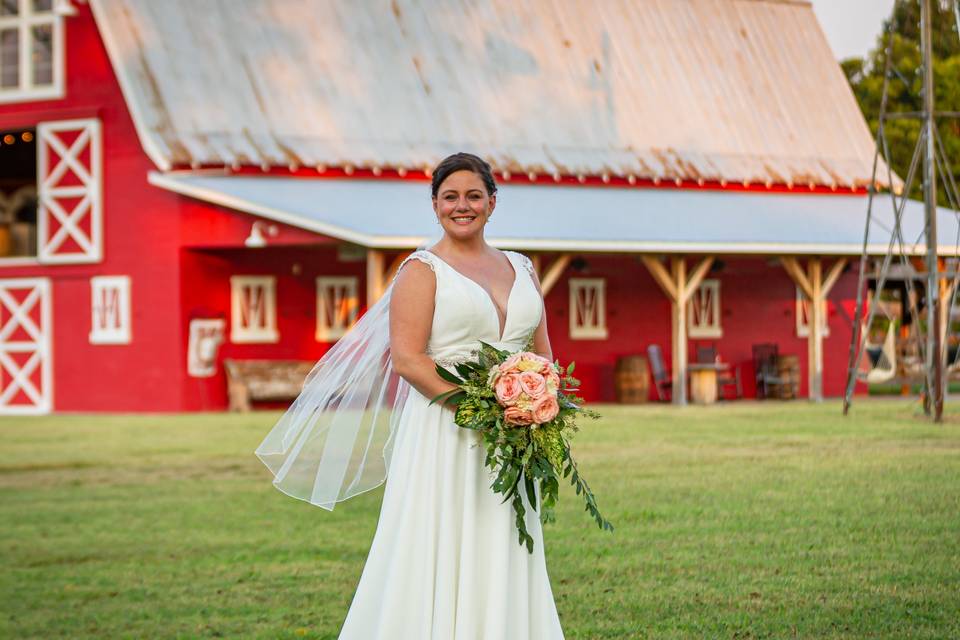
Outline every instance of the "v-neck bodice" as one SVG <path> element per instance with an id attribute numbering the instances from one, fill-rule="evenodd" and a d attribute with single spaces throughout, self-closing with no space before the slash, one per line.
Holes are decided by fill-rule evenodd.
<path id="1" fill-rule="evenodd" d="M 505 305 L 502 309 L 496 302 L 491 292 L 473 278 L 467 276 L 454 267 L 448 262 L 432 251 L 427 251 L 439 260 L 450 270 L 474 284 L 486 293 L 497 315 L 498 337 L 498 342 L 502 341 L 508 319 L 510 302 L 514 289 L 516 288 L 520 270 L 516 266 L 510 256 L 505 253 L 510 264 L 513 274 L 510 287 L 506 298 Z"/>
<path id="2" fill-rule="evenodd" d="M 414 258 L 428 264 L 435 273 L 436 287 L 433 321 L 427 351 L 438 360 L 465 356 L 478 347 L 481 340 L 503 348 L 520 348 L 539 323 L 543 309 L 542 299 L 532 279 L 532 264 L 526 256 L 512 251 L 504 251 L 514 270 L 514 278 L 504 311 L 502 331 L 500 312 L 488 289 L 455 269 L 436 254 L 426 250 L 420 250 L 410 255 L 401 265 Z"/>

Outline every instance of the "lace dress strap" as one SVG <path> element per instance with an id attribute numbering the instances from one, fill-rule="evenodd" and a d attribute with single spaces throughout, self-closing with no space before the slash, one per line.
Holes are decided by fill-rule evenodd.
<path id="1" fill-rule="evenodd" d="M 514 255 L 520 262 L 522 266 L 531 276 L 535 275 L 535 271 L 534 266 L 531 260 L 525 255 L 521 253 L 507 250 L 506 253 Z"/>
<path id="2" fill-rule="evenodd" d="M 424 250 L 417 250 L 408 256 L 401 262 L 396 271 L 391 282 L 396 279 L 405 264 L 411 260 L 418 260 L 428 265 L 435 274 L 438 270 L 438 259 L 430 251 Z"/>

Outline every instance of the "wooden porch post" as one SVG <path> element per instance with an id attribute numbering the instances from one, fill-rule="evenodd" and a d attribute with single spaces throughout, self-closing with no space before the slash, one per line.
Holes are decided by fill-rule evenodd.
<path id="1" fill-rule="evenodd" d="M 531 260 L 540 280 L 541 288 L 544 298 L 548 294 L 559 280 L 563 272 L 569 264 L 572 259 L 572 254 L 567 253 L 558 255 L 545 271 L 543 270 L 541 256 L 538 254 L 534 255 Z"/>
<path id="2" fill-rule="evenodd" d="M 809 303 L 808 321 L 809 325 L 808 338 L 808 396 L 810 400 L 818 402 L 823 400 L 822 378 L 823 372 L 823 342 L 822 327 L 825 319 L 823 315 L 827 296 L 835 283 L 847 262 L 847 258 L 840 258 L 831 267 L 824 279 L 822 259 L 818 257 L 808 259 L 806 272 L 801 266 L 797 258 L 790 256 L 782 256 L 781 261 L 788 274 L 801 290 Z"/>
<path id="3" fill-rule="evenodd" d="M 671 257 L 670 269 L 669 273 L 660 258 L 642 254 L 641 259 L 653 277 L 671 302 L 672 403 L 678 405 L 685 405 L 687 401 L 686 394 L 687 346 L 687 304 L 692 294 L 700 285 L 714 260 L 714 256 L 704 257 L 694 268 L 688 278 L 686 270 L 686 258 L 682 256 Z"/>
<path id="4" fill-rule="evenodd" d="M 383 274 L 384 256 L 383 251 L 375 249 L 367 249 L 366 261 L 367 301 L 367 306 L 370 307 L 379 299 L 383 291 Z"/>
<path id="5" fill-rule="evenodd" d="M 366 261 L 367 291 L 367 307 L 371 306 L 378 301 L 385 291 L 403 260 L 410 255 L 411 251 L 403 251 L 397 255 L 388 267 L 384 270 L 385 260 L 384 251 L 375 249 L 368 249 Z"/>

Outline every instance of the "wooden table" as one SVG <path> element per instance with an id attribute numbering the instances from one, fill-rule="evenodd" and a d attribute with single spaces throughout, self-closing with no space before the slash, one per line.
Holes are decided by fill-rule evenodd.
<path id="1" fill-rule="evenodd" d="M 718 398 L 717 371 L 730 369 L 728 363 L 691 363 L 686 366 L 689 373 L 691 397 L 692 402 L 699 404 L 714 404 Z"/>

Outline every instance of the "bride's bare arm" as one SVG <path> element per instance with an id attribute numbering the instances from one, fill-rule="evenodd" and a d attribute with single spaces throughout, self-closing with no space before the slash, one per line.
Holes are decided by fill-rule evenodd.
<path id="1" fill-rule="evenodd" d="M 553 358 L 547 327 L 547 315 L 540 282 L 535 270 L 533 270 L 531 276 L 538 291 L 543 305 L 543 311 L 540 322 L 537 327 L 534 334 L 534 350 L 537 354 L 547 358 L 552 362 Z"/>
<path id="2" fill-rule="evenodd" d="M 436 287 L 436 278 L 430 267 L 419 260 L 410 260 L 403 266 L 394 283 L 390 303 L 389 317 L 390 321 L 390 348 L 394 370 L 425 397 L 431 398 L 455 388 L 451 383 L 445 381 L 436 373 L 434 361 L 425 353 L 431 331 Z"/>

